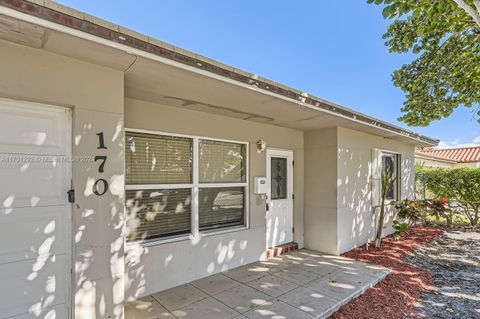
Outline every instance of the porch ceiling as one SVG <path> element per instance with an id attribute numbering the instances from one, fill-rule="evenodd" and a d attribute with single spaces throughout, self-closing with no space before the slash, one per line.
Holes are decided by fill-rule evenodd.
<path id="1" fill-rule="evenodd" d="M 422 144 L 424 142 L 416 142 L 409 138 L 381 128 L 367 125 L 301 103 L 302 102 L 277 97 L 272 94 L 265 93 L 254 86 L 242 86 L 219 80 L 164 64 L 142 58 L 138 58 L 126 74 L 126 89 L 125 93 L 127 97 L 177 107 L 211 113 L 305 131 L 309 131 L 323 128 L 339 126 L 410 143 Z"/>
<path id="2" fill-rule="evenodd" d="M 36 48 L 122 71 L 125 73 L 125 97 L 199 111 L 306 131 L 329 127 L 340 126 L 388 138 L 422 146 L 432 145 L 410 136 L 389 130 L 375 125 L 375 119 L 371 118 L 370 124 L 358 120 L 353 116 L 343 115 L 310 105 L 260 89 L 254 85 L 243 84 L 232 80 L 196 71 L 192 68 L 169 64 L 138 56 L 126 50 L 110 47 L 58 31 L 15 19 L 4 15 L 0 15 L 0 39 Z M 349 111 L 345 108 L 338 106 L 338 109 Z"/>

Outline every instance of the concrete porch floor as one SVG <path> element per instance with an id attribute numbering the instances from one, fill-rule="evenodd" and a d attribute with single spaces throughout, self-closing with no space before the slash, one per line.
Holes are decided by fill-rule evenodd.
<path id="1" fill-rule="evenodd" d="M 280 319 L 326 318 L 343 305 L 359 295 L 385 277 L 390 271 L 386 268 L 379 267 L 359 262 L 346 258 L 303 249 L 261 262 L 257 262 L 214 275 L 131 302 L 126 305 L 126 319 L 192 318 L 207 319 L 242 318 L 271 318 Z"/>

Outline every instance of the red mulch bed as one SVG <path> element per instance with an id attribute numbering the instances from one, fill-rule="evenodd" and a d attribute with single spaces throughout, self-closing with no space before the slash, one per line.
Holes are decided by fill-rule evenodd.
<path id="1" fill-rule="evenodd" d="M 413 227 L 408 236 L 398 241 L 394 240 L 391 236 L 383 239 L 382 250 L 375 249 L 373 244 L 369 244 L 369 251 L 365 251 L 365 246 L 354 249 L 343 255 L 367 263 L 384 266 L 393 270 L 387 277 L 372 288 L 368 289 L 364 294 L 339 309 L 332 317 L 336 319 L 357 319 L 364 318 L 373 319 L 420 318 L 421 316 L 415 304 L 425 290 L 431 289 L 432 283 L 432 277 L 429 271 L 411 265 L 405 262 L 406 257 L 420 246 L 429 242 L 443 234 L 444 230 L 424 227 Z"/>

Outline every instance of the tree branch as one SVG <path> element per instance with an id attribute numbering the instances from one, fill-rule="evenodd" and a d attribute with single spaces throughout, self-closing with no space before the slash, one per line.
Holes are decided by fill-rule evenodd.
<path id="1" fill-rule="evenodd" d="M 469 5 L 463 0 L 453 0 L 456 4 L 472 17 L 475 22 L 480 29 L 480 13 L 475 11 L 476 10 Z M 474 0 L 475 7 L 476 7 L 478 11 L 480 6 L 480 1 L 478 0 Z"/>
<path id="2" fill-rule="evenodd" d="M 474 0 L 474 4 L 477 10 L 478 14 L 480 14 L 480 0 Z"/>

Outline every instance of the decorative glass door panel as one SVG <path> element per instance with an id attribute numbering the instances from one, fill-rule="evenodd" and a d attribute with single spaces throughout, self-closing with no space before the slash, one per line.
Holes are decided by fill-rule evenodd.
<path id="1" fill-rule="evenodd" d="M 287 178 L 288 180 L 287 171 L 287 158 L 271 157 L 271 200 L 282 199 L 287 199 Z"/>

